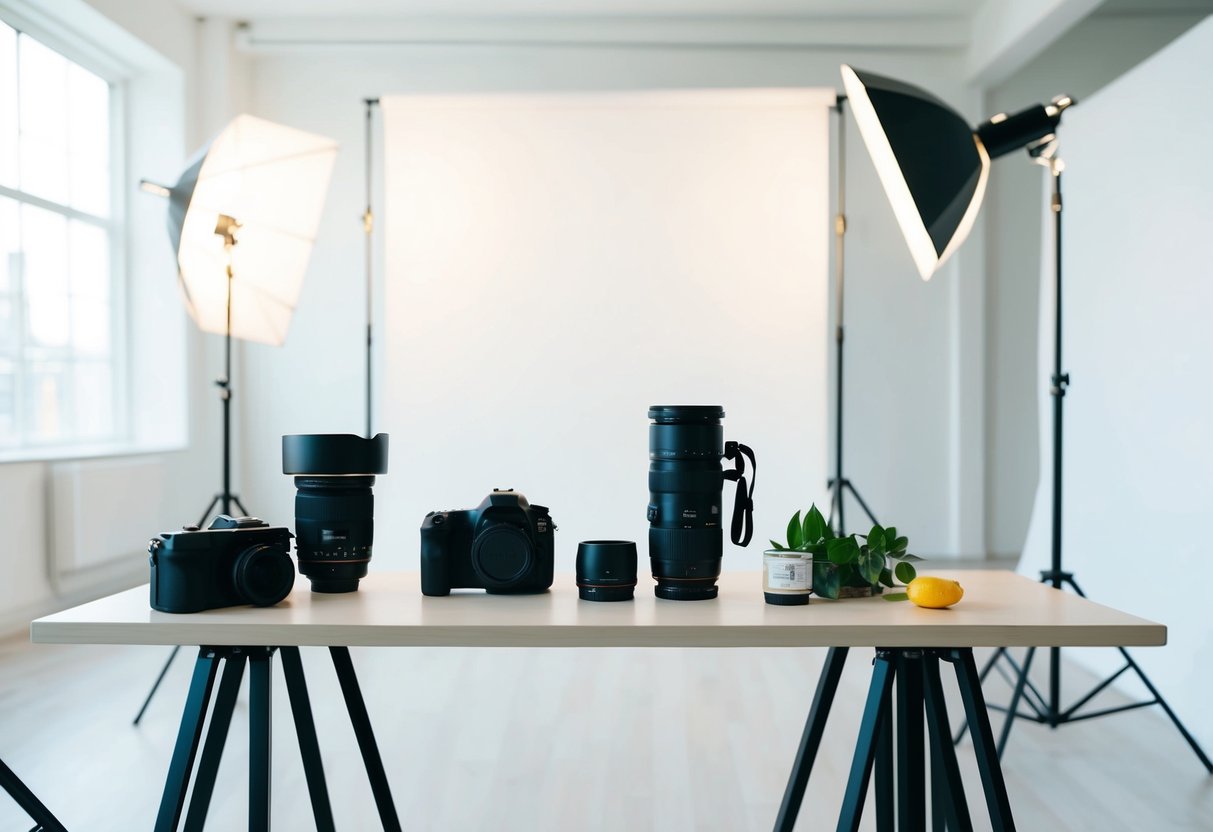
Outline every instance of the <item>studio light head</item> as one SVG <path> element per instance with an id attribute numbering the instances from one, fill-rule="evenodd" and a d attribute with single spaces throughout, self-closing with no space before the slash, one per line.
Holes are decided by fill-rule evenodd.
<path id="1" fill-rule="evenodd" d="M 1022 148 L 1032 150 L 1050 144 L 1063 111 L 1076 102 L 1068 96 L 1059 96 L 1049 103 L 1033 106 L 1012 115 L 998 114 L 974 129 L 953 109 L 920 87 L 843 65 L 841 71 L 845 90 L 860 131 L 921 277 L 927 281 L 966 239 L 974 223 L 984 195 L 991 160 Z"/>

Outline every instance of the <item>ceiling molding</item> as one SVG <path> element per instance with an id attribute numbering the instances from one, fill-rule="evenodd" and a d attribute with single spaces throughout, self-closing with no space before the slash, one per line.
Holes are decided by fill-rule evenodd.
<path id="1" fill-rule="evenodd" d="M 944 15 L 897 18 L 749 17 L 726 18 L 634 17 L 394 18 L 301 18 L 257 20 L 241 27 L 237 42 L 240 49 L 256 54 L 321 48 L 340 49 L 392 48 L 441 45 L 543 47 L 775 49 L 841 48 L 916 51 L 964 50 L 971 31 L 967 17 Z"/>

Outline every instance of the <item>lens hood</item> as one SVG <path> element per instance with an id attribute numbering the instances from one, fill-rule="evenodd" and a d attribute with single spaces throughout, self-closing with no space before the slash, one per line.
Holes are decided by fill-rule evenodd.
<path id="1" fill-rule="evenodd" d="M 282 457 L 283 473 L 288 475 L 321 476 L 378 475 L 387 473 L 389 436 L 385 433 L 379 433 L 373 439 L 350 434 L 317 434 L 283 435 L 282 440 Z"/>

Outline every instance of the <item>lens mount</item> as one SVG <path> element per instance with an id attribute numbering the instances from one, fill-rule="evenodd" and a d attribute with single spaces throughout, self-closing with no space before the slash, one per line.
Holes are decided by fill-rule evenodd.
<path id="1" fill-rule="evenodd" d="M 710 600 L 718 597 L 718 587 L 714 579 L 688 579 L 684 580 L 659 577 L 654 588 L 655 596 L 660 599 L 681 601 Z"/>
<path id="2" fill-rule="evenodd" d="M 484 584 L 486 590 L 507 590 L 515 586 L 533 569 L 535 562 L 535 553 L 530 537 L 522 530 L 509 524 L 497 523 L 487 527 L 476 536 L 471 549 L 471 564 L 474 571 Z"/>

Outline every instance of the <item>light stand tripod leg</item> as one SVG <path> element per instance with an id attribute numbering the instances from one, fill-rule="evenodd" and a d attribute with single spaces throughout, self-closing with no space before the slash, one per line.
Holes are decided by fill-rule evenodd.
<path id="1" fill-rule="evenodd" d="M 1209 773 L 1213 774 L 1213 764 L 1196 739 L 1192 736 L 1178 717 L 1150 680 L 1132 658 L 1125 647 L 1119 647 L 1118 649 L 1128 665 L 1138 677 L 1161 707 Z"/>
<path id="2" fill-rule="evenodd" d="M 1 759 L 0 762 L 0 788 L 4 789 L 36 824 L 34 831 L 43 830 L 47 832 L 66 832 L 65 828 L 50 811 Z"/>
<path id="3" fill-rule="evenodd" d="M 997 747 L 997 755 L 1001 759 L 1009 738 L 1012 726 L 1018 714 L 1018 706 L 1023 696 L 1031 665 L 1035 655 L 1036 647 L 1030 647 L 1027 652 L 1010 704 L 1008 708 Z"/>
<path id="4" fill-rule="evenodd" d="M 860 506 L 869 520 L 873 525 L 877 525 L 878 521 L 869 507 L 855 488 L 849 479 L 844 481 L 844 486 L 851 494 Z"/>
<path id="5" fill-rule="evenodd" d="M 164 679 L 170 666 L 176 657 L 181 647 L 180 645 L 175 645 L 169 656 L 148 693 L 132 724 L 135 726 L 139 725 L 151 701 Z"/>

